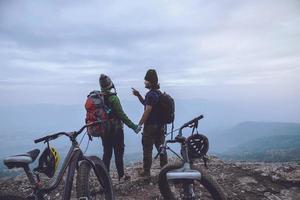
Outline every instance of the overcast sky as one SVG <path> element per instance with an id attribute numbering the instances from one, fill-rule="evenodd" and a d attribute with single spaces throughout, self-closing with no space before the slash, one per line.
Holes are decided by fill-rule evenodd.
<path id="1" fill-rule="evenodd" d="M 98 88 L 98 78 L 100 73 L 105 73 L 112 77 L 122 98 L 133 99 L 129 88 L 134 87 L 144 92 L 143 81 L 145 73 L 150 66 L 158 70 L 161 87 L 177 98 L 195 98 L 213 100 L 245 100 L 252 99 L 269 101 L 278 99 L 287 102 L 300 102 L 300 0 L 250 0 L 246 1 L 228 0 L 213 1 L 209 0 L 179 1 L 154 0 L 148 1 L 109 1 L 60 1 L 26 1 L 0 0 L 0 105 L 15 103 L 20 104 L 48 103 L 63 104 L 77 104 L 83 102 L 88 92 Z"/>

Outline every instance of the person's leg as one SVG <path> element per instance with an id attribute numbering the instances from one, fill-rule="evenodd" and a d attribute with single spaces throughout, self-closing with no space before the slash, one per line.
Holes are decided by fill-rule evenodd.
<path id="1" fill-rule="evenodd" d="M 103 161 L 106 167 L 107 167 L 108 173 L 110 169 L 110 163 L 112 155 L 112 150 L 113 146 L 112 145 L 111 138 L 109 137 L 102 137 L 103 153 Z"/>
<path id="2" fill-rule="evenodd" d="M 153 127 L 150 125 L 145 125 L 144 127 L 142 139 L 143 151 L 143 161 L 144 175 L 150 175 L 150 171 L 152 163 L 152 159 L 153 141 L 153 135 L 152 137 Z"/>
<path id="3" fill-rule="evenodd" d="M 124 141 L 124 132 L 122 128 L 121 128 L 117 130 L 114 137 L 114 141 L 113 145 L 115 157 L 115 162 L 119 178 L 123 177 L 124 175 L 124 163 L 123 159 L 124 155 L 124 150 L 125 146 Z"/>
<path id="4" fill-rule="evenodd" d="M 165 143 L 165 138 L 164 131 L 162 127 L 157 127 L 155 131 L 154 141 L 157 151 L 159 151 L 160 146 Z M 166 165 L 167 163 L 167 154 L 165 155 L 160 155 L 160 166 L 162 167 Z"/>

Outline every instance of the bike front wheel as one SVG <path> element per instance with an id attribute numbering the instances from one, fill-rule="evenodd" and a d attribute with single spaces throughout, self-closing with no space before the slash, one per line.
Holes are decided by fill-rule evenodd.
<path id="1" fill-rule="evenodd" d="M 96 156 L 92 156 L 88 159 L 93 162 L 91 162 L 84 160 L 81 162 L 77 172 L 76 187 L 77 195 L 78 199 L 82 198 L 83 199 L 95 200 L 97 199 L 102 200 L 100 199 L 107 200 L 113 200 L 114 196 L 111 179 L 102 160 Z"/>
<path id="2" fill-rule="evenodd" d="M 179 199 L 201 199 L 209 200 L 207 199 L 220 200 L 225 200 L 226 197 L 222 189 L 214 179 L 203 169 L 199 167 L 191 166 L 192 170 L 197 170 L 201 175 L 201 179 L 199 180 L 184 179 L 168 180 L 167 177 L 167 173 L 174 170 L 181 168 L 183 164 L 170 164 L 163 167 L 159 175 L 159 183 L 158 181 L 160 191 L 164 199 L 172 200 Z"/>

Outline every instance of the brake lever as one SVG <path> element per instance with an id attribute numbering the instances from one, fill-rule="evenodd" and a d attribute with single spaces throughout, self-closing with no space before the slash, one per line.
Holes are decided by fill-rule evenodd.
<path id="1" fill-rule="evenodd" d="M 54 136 L 51 136 L 47 138 L 44 142 L 44 144 L 50 142 L 48 141 L 54 140 L 58 138 L 58 135 Z"/>
<path id="2" fill-rule="evenodd" d="M 195 123 L 193 123 L 187 126 L 190 128 L 193 128 L 195 125 Z"/>

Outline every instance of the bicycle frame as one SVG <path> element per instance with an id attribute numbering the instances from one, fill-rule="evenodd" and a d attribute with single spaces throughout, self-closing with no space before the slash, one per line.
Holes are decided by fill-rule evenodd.
<path id="1" fill-rule="evenodd" d="M 201 174 L 199 171 L 191 169 L 191 161 L 189 158 L 188 151 L 188 147 L 186 143 L 185 144 L 185 139 L 182 135 L 182 129 L 194 124 L 193 128 L 198 126 L 198 121 L 203 117 L 201 114 L 200 116 L 184 124 L 179 130 L 178 136 L 177 137 L 181 139 L 173 140 L 166 140 L 163 146 L 166 149 L 168 149 L 180 158 L 182 162 L 182 167 L 167 172 L 167 179 L 170 180 L 182 179 L 191 180 L 201 180 Z M 182 158 L 175 153 L 171 148 L 167 146 L 167 143 L 176 143 L 181 143 L 181 152 Z"/>
<path id="2" fill-rule="evenodd" d="M 58 135 L 54 139 L 60 134 L 68 135 L 72 143 L 70 148 L 59 172 L 55 174 L 55 176 L 51 178 L 48 185 L 42 185 L 41 181 L 40 181 L 38 173 L 33 172 L 28 165 L 24 168 L 26 174 L 32 187 L 33 193 L 26 198 L 30 199 L 39 200 L 44 200 L 44 195 L 56 189 L 62 180 L 65 173 L 68 169 L 65 187 L 64 186 L 63 200 L 68 200 L 70 199 L 74 176 L 76 168 L 81 160 L 85 160 L 89 162 L 95 171 L 95 166 L 90 156 L 84 156 L 82 151 L 79 146 L 78 142 L 76 141 L 76 137 L 81 133 L 84 128 L 88 126 L 88 125 L 83 127 L 77 132 L 73 132 L 71 136 L 63 132 L 55 134 L 53 135 Z M 37 143 L 42 141 L 45 140 L 48 142 L 46 138 L 52 136 L 47 136 L 34 141 Z"/>
<path id="3" fill-rule="evenodd" d="M 184 143 L 181 144 L 182 163 L 182 167 L 177 169 L 172 170 L 166 173 L 168 174 L 166 175 L 168 180 L 184 179 L 191 180 L 201 180 L 201 174 L 199 171 L 191 169 L 191 164 L 190 160 L 188 156 L 188 152 L 187 145 Z"/>
<path id="4" fill-rule="evenodd" d="M 71 146 L 67 155 L 59 172 L 52 178 L 49 180 L 50 185 L 45 186 L 37 179 L 39 179 L 37 174 L 32 171 L 29 167 L 24 168 L 25 172 L 33 190 L 33 193 L 29 196 L 32 200 L 32 198 L 36 200 L 44 200 L 43 195 L 52 191 L 57 188 L 57 187 L 60 183 L 63 177 L 63 176 L 69 166 L 68 174 L 67 175 L 66 184 L 64 190 L 63 200 L 66 200 L 70 198 L 70 195 L 73 182 L 73 176 L 75 172 L 75 168 L 70 166 L 76 166 L 80 158 L 85 159 L 81 150 L 78 145 L 78 144 L 75 139 L 73 142 L 72 140 L 72 146 Z"/>

